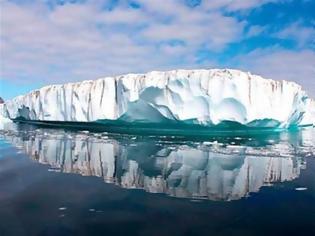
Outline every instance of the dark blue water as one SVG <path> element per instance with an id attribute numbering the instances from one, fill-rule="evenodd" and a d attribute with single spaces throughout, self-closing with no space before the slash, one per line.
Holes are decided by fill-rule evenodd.
<path id="1" fill-rule="evenodd" d="M 213 137 L 203 140 L 179 138 L 110 135 L 105 133 L 72 132 L 60 130 L 25 128 L 1 132 L 0 139 L 0 235 L 168 235 L 315 235 L 315 132 L 311 128 L 294 132 L 235 137 Z"/>

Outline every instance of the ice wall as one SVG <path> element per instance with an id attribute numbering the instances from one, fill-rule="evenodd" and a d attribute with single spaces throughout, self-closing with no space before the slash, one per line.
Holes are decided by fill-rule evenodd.
<path id="1" fill-rule="evenodd" d="M 13 119 L 19 117 L 34 120 L 65 121 L 93 121 L 101 119 L 115 120 L 120 119 L 127 121 L 163 122 L 169 120 L 206 125 L 218 124 L 223 121 L 233 121 L 250 126 L 285 127 L 292 125 L 308 125 L 314 123 L 315 105 L 298 84 L 292 82 L 271 80 L 237 70 L 226 70 L 213 69 L 211 70 L 178 70 L 163 72 L 154 71 L 146 74 L 131 74 L 114 77 L 108 77 L 92 81 L 47 86 L 6 102 L 0 110 L 1 116 Z"/>

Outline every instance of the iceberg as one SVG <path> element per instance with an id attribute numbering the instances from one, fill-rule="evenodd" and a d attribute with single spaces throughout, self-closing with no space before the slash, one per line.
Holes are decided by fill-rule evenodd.
<path id="1" fill-rule="evenodd" d="M 232 69 L 212 69 L 210 70 L 192 70 L 154 71 L 144 74 L 130 74 L 74 83 L 47 86 L 24 95 L 19 96 L 0 105 L 0 115 L 2 120 L 9 120 L 21 119 L 30 121 L 65 122 L 96 122 L 103 121 L 148 124 L 167 124 L 171 125 L 182 124 L 195 125 L 205 127 L 212 127 L 229 122 L 248 127 L 286 128 L 302 126 L 313 125 L 315 116 L 315 103 L 299 85 L 293 82 L 265 79 L 257 75 Z"/>

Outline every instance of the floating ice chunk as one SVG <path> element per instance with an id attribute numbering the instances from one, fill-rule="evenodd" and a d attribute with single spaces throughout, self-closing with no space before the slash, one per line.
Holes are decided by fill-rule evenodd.
<path id="1" fill-rule="evenodd" d="M 294 189 L 297 191 L 304 191 L 308 189 L 305 187 L 298 187 Z"/>

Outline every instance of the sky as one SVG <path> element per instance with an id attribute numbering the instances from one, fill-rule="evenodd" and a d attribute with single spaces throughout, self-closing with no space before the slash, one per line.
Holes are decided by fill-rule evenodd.
<path id="1" fill-rule="evenodd" d="M 129 73 L 142 73 L 155 70 L 228 68 L 239 69 L 277 80 L 290 80 L 299 83 L 311 96 L 315 97 L 315 1 L 311 0 L 102 0 L 0 0 L 0 98 L 9 99 L 45 85 L 79 81 Z"/>

